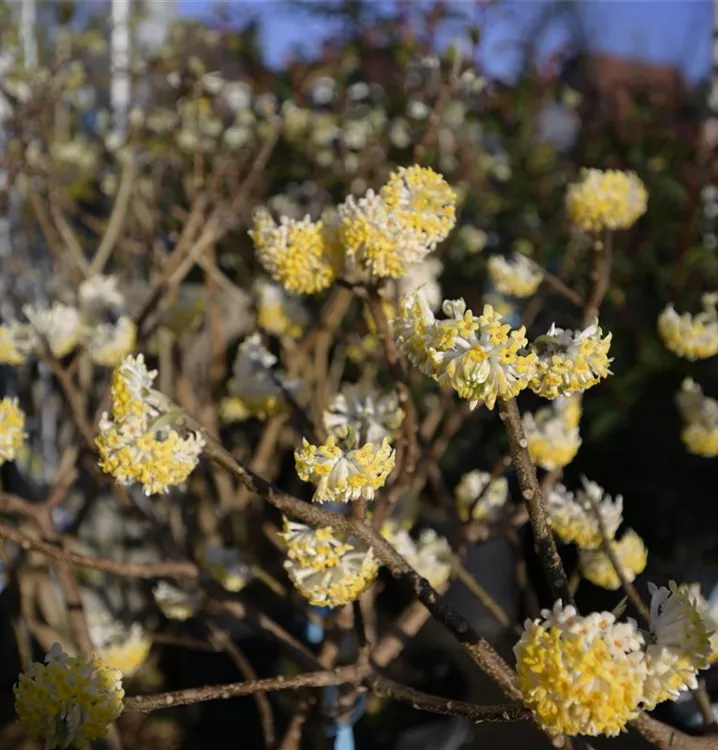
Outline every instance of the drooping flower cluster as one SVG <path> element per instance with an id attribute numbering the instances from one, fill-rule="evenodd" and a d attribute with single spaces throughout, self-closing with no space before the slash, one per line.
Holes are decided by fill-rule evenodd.
<path id="1" fill-rule="evenodd" d="M 583 232 L 596 233 L 602 230 L 618 230 L 630 228 L 646 211 L 648 195 L 643 183 L 634 172 L 614 170 L 583 169 L 581 175 L 581 180 L 568 187 L 566 199 L 567 212 L 572 222 Z"/>
<path id="2" fill-rule="evenodd" d="M 360 448 L 342 448 L 331 435 L 323 445 L 316 446 L 303 439 L 302 446 L 295 451 L 295 460 L 297 473 L 302 480 L 316 484 L 313 500 L 320 503 L 329 502 L 347 502 L 361 498 L 372 500 L 377 489 L 383 487 L 395 464 L 395 452 L 385 437 L 380 443 L 366 443 Z"/>
<path id="3" fill-rule="evenodd" d="M 4 397 L 0 402 L 0 466 L 5 462 L 14 460 L 26 437 L 25 428 L 25 414 L 19 406 L 17 398 Z"/>
<path id="4" fill-rule="evenodd" d="M 477 521 L 489 521 L 494 519 L 504 507 L 508 498 L 508 480 L 503 476 L 492 478 L 490 473 L 478 470 L 474 470 L 463 475 L 455 491 L 458 513 L 462 521 L 466 522 L 470 519 Z"/>
<path id="5" fill-rule="evenodd" d="M 538 354 L 535 374 L 530 383 L 531 389 L 538 395 L 548 399 L 552 399 L 577 393 L 583 392 L 611 374 L 610 367 L 612 359 L 608 357 L 612 334 L 608 333 L 605 338 L 596 318 L 594 323 L 582 331 L 571 331 L 559 328 L 554 323 L 547 333 L 535 341 L 535 348 Z"/>
<path id="6" fill-rule="evenodd" d="M 535 414 L 525 413 L 521 419 L 528 444 L 529 454 L 534 464 L 548 471 L 564 468 L 574 459 L 581 445 L 581 439 L 575 413 L 577 407 L 580 416 L 580 405 L 575 397 L 556 399 L 549 405 L 538 410 Z"/>
<path id="7" fill-rule="evenodd" d="M 426 529 L 422 530 L 417 540 L 413 539 L 407 530 L 386 525 L 382 530 L 382 534 L 417 573 L 428 581 L 431 586 L 436 589 L 441 587 L 448 581 L 451 574 L 451 549 L 447 540 L 439 535 L 432 529 Z"/>
<path id="8" fill-rule="evenodd" d="M 634 622 L 618 623 L 611 612 L 598 612 L 585 616 L 579 616 L 573 606 L 564 606 L 559 600 L 552 610 L 543 610 L 539 619 L 525 622 L 525 631 L 514 649 L 517 661 L 518 685 L 524 701 L 542 727 L 553 734 L 617 736 L 628 722 L 638 716 L 646 672 L 642 647 L 644 641 Z"/>
<path id="9" fill-rule="evenodd" d="M 294 339 L 300 339 L 309 320 L 309 315 L 299 299 L 290 295 L 279 285 L 262 281 L 257 287 L 257 322 L 260 328 L 275 336 L 288 336 Z"/>
<path id="10" fill-rule="evenodd" d="M 153 598 L 164 615 L 169 619 L 183 622 L 193 617 L 199 610 L 202 600 L 202 595 L 200 590 L 189 591 L 166 581 L 160 581 L 152 590 Z"/>
<path id="11" fill-rule="evenodd" d="M 704 396 L 701 386 L 688 377 L 683 381 L 681 390 L 675 398 L 684 423 L 681 433 L 681 439 L 691 453 L 708 458 L 718 456 L 718 400 Z"/>
<path id="12" fill-rule="evenodd" d="M 151 647 L 151 641 L 140 623 L 134 621 L 128 628 L 121 622 L 113 618 L 109 613 L 94 607 L 85 607 L 86 611 L 90 636 L 96 655 L 110 667 L 118 670 L 124 678 L 128 678 L 135 674 L 147 660 Z"/>
<path id="13" fill-rule="evenodd" d="M 32 737 L 44 740 L 46 748 L 82 747 L 105 736 L 109 727 L 122 713 L 124 693 L 119 670 L 112 668 L 101 659 L 85 656 L 71 657 L 62 652 L 60 645 L 55 643 L 47 655 L 44 664 L 35 661 L 19 678 L 14 688 L 16 713 L 25 731 Z"/>
<path id="14" fill-rule="evenodd" d="M 143 354 L 136 357 L 130 356 L 115 370 L 112 389 L 112 420 L 107 413 L 103 413 L 96 442 L 100 455 L 100 466 L 106 473 L 111 474 L 121 485 L 129 485 L 136 482 L 142 484 L 146 495 L 167 492 L 170 487 L 184 483 L 196 466 L 205 443 L 201 433 L 181 434 L 174 425 L 173 409 L 164 396 L 151 388 L 157 373 L 146 369 Z"/>
<path id="15" fill-rule="evenodd" d="M 287 557 L 284 566 L 293 584 L 313 606 L 337 607 L 354 601 L 373 584 L 380 567 L 372 551 L 354 538 L 344 540 L 336 536 L 331 528 L 313 529 L 298 523 L 286 522 L 281 536 L 287 545 Z"/>
<path id="16" fill-rule="evenodd" d="M 490 305 L 485 305 L 482 315 L 477 317 L 466 306 L 464 300 L 444 301 L 442 307 L 447 319 L 436 320 L 422 295 L 418 293 L 403 298 L 399 316 L 394 322 L 395 334 L 399 345 L 409 359 L 424 373 L 432 377 L 442 385 L 452 387 L 461 397 L 470 401 L 471 409 L 481 402 L 492 410 L 497 398 L 509 399 L 515 396 L 528 385 L 535 372 L 537 357 L 533 352 L 523 352 L 528 344 L 523 327 L 512 331 Z"/>
<path id="17" fill-rule="evenodd" d="M 254 243 L 258 259 L 271 277 L 291 293 L 307 295 L 317 293 L 327 288 L 333 283 L 341 269 L 341 252 L 335 237 L 335 231 L 329 220 L 312 222 L 308 215 L 301 220 L 282 217 L 278 225 L 266 209 L 260 209 L 255 213 L 253 229 L 249 233 Z"/>
<path id="18" fill-rule="evenodd" d="M 706 359 L 718 355 L 718 292 L 704 294 L 701 299 L 702 311 L 695 315 L 688 313 L 678 314 L 671 303 L 667 306 L 658 318 L 658 331 L 665 347 L 678 356 L 691 361 Z"/>
<path id="19" fill-rule="evenodd" d="M 441 175 L 430 169 L 416 166 L 401 168 L 393 173 L 378 194 L 371 190 L 358 200 L 351 196 L 339 207 L 339 238 L 346 252 L 350 266 L 366 271 L 374 278 L 400 278 L 406 275 L 412 266 L 425 258 L 442 241 L 447 237 L 455 222 L 456 195 Z"/>
<path id="20" fill-rule="evenodd" d="M 552 530 L 564 543 L 573 543 L 585 550 L 595 550 L 601 546 L 602 540 L 599 523 L 600 516 L 608 538 L 613 539 L 622 521 L 623 499 L 619 494 L 613 501 L 599 485 L 582 477 L 582 487 L 575 494 L 567 490 L 563 485 L 559 485 L 550 492 L 547 499 L 547 509 Z"/>
<path id="21" fill-rule="evenodd" d="M 236 549 L 214 544 L 206 544 L 199 550 L 198 559 L 203 569 L 223 586 L 227 591 L 235 593 L 241 591 L 253 577 L 251 564 L 247 556 Z"/>
<path id="22" fill-rule="evenodd" d="M 510 259 L 500 255 L 492 255 L 489 259 L 487 265 L 489 275 L 497 291 L 505 295 L 518 298 L 524 298 L 533 295 L 540 285 L 543 278 L 543 273 L 532 261 L 523 254 L 515 252 Z"/>
<path id="23" fill-rule="evenodd" d="M 579 567 L 584 578 L 595 585 L 608 590 L 618 590 L 621 586 L 621 582 L 615 569 L 608 555 L 601 549 L 579 549 Z M 644 571 L 647 563 L 647 549 L 641 537 L 634 531 L 630 529 L 623 534 L 620 540 L 611 542 L 612 546 L 624 575 L 629 582 L 633 581 L 637 575 Z"/>
<path id="24" fill-rule="evenodd" d="M 332 401 L 323 416 L 324 425 L 329 433 L 341 439 L 347 438 L 352 430 L 355 435 L 358 443 L 381 443 L 385 438 L 391 442 L 404 419 L 404 412 L 400 407 L 396 393 L 382 394 L 374 390 L 354 385 L 345 385 Z"/>

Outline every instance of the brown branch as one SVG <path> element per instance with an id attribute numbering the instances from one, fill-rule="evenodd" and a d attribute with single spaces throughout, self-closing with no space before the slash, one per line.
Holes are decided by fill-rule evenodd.
<path id="1" fill-rule="evenodd" d="M 543 278 L 546 283 L 553 289 L 564 297 L 573 304 L 579 308 L 583 307 L 585 303 L 582 297 L 574 290 L 570 287 L 560 278 L 542 269 Z"/>
<path id="2" fill-rule="evenodd" d="M 583 318 L 583 326 L 585 327 L 591 324 L 598 315 L 602 302 L 609 287 L 612 261 L 612 248 L 613 238 L 610 230 L 605 230 L 603 241 L 597 240 L 594 249 L 594 266 L 591 274 L 593 285 L 591 293 L 585 304 Z"/>
<path id="3" fill-rule="evenodd" d="M 687 735 L 680 731 L 655 719 L 644 713 L 635 720 L 631 722 L 631 726 L 635 729 L 648 741 L 661 750 L 718 750 L 718 737 L 695 737 Z"/>

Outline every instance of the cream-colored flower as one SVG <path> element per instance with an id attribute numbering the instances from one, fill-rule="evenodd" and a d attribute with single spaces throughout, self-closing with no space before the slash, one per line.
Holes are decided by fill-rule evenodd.
<path id="1" fill-rule="evenodd" d="M 439 279 L 443 270 L 443 264 L 437 257 L 429 257 L 411 266 L 406 275 L 396 281 L 398 298 L 415 292 L 421 289 L 429 307 L 434 311 L 438 310 L 443 300 Z"/>
<path id="2" fill-rule="evenodd" d="M 447 540 L 439 535 L 432 529 L 424 529 L 416 541 L 411 537 L 407 530 L 385 526 L 382 530 L 382 534 L 405 560 L 419 575 L 427 580 L 432 587 L 436 589 L 444 585 L 449 579 L 451 575 L 451 549 Z"/>
<path id="3" fill-rule="evenodd" d="M 523 298 L 533 295 L 540 285 L 544 275 L 539 267 L 523 254 L 515 252 L 509 260 L 500 255 L 493 255 L 489 258 L 487 266 L 489 275 L 498 292 L 512 297 Z"/>
<path id="4" fill-rule="evenodd" d="M 621 582 L 609 558 L 603 550 L 597 549 L 590 550 L 579 549 L 579 566 L 583 577 L 595 585 L 608 590 L 619 590 Z M 647 550 L 643 541 L 637 533 L 630 529 L 625 532 L 620 540 L 612 543 L 619 563 L 627 581 L 633 582 L 636 576 L 644 571 L 647 563 Z"/>
<path id="5" fill-rule="evenodd" d="M 253 576 L 251 563 L 247 557 L 237 549 L 214 544 L 206 544 L 199 551 L 198 558 L 203 569 L 223 586 L 227 591 L 235 593 L 243 589 Z"/>
<path id="6" fill-rule="evenodd" d="M 166 618 L 182 622 L 189 620 L 198 612 L 202 602 L 202 595 L 200 590 L 188 591 L 166 581 L 160 581 L 152 590 L 153 598 Z"/>
<path id="7" fill-rule="evenodd" d="M 399 407 L 398 396 L 394 393 L 382 394 L 375 390 L 355 385 L 345 385 L 340 392 L 332 400 L 323 416 L 323 423 L 328 432 L 340 439 L 346 438 L 353 432 L 359 444 L 372 443 L 381 443 L 386 437 L 391 443 L 404 418 L 404 411 Z"/>
<path id="8" fill-rule="evenodd" d="M 29 325 L 14 322 L 0 326 L 0 365 L 19 365 L 25 363 L 36 344 L 35 337 L 32 329 Z"/>
<path id="9" fill-rule="evenodd" d="M 0 402 L 0 465 L 8 461 L 13 461 L 27 437 L 25 430 L 25 414 L 19 406 L 18 398 L 5 397 Z"/>
<path id="10" fill-rule="evenodd" d="M 116 367 L 126 356 L 132 352 L 136 345 L 137 333 L 136 325 L 130 317 L 122 316 L 114 323 L 101 323 L 87 328 L 83 338 L 83 344 L 93 362 L 97 365 L 107 367 Z"/>
<path id="11" fill-rule="evenodd" d="M 309 314 L 299 300 L 286 292 L 280 285 L 261 281 L 257 286 L 257 320 L 259 327 L 276 336 L 288 336 L 294 339 L 300 339 L 309 321 Z"/>
<path id="12" fill-rule="evenodd" d="M 84 280 L 80 285 L 78 291 L 78 306 L 81 313 L 84 317 L 99 321 L 103 320 L 107 311 L 113 311 L 117 312 L 124 309 L 126 302 L 125 298 L 118 288 L 118 277 L 97 275 Z"/>
<path id="13" fill-rule="evenodd" d="M 678 314 L 671 303 L 666 307 L 658 318 L 658 331 L 665 346 L 677 356 L 693 361 L 709 358 L 718 354 L 718 292 L 704 294 L 701 299 L 702 311 L 694 316 L 689 313 Z"/>
<path id="14" fill-rule="evenodd" d="M 470 516 L 472 520 L 481 521 L 492 520 L 500 514 L 508 499 L 508 480 L 503 476 L 492 478 L 490 473 L 478 470 L 474 470 L 463 475 L 455 491 L 458 512 L 462 521 L 467 522 Z"/>
<path id="15" fill-rule="evenodd" d="M 348 544 L 336 535 L 331 527 L 324 527 L 316 529 L 300 523 L 291 521 L 285 517 L 283 528 L 279 535 L 287 546 L 287 556 L 298 566 L 304 568 L 312 568 L 318 571 L 329 569 L 339 564 L 344 555 L 352 549 L 352 545 Z"/>
<path id="16" fill-rule="evenodd" d="M 676 395 L 676 401 L 684 423 L 684 427 L 681 433 L 682 440 L 691 453 L 708 458 L 718 456 L 718 400 L 704 396 L 701 387 L 690 378 L 683 380 L 681 391 Z"/>
<path id="17" fill-rule="evenodd" d="M 522 419 L 523 427 L 528 443 L 529 454 L 534 464 L 548 471 L 564 468 L 574 459 L 581 445 L 581 440 L 578 426 L 572 426 L 570 418 L 572 414 L 564 407 L 562 402 L 569 399 L 556 399 L 549 405 L 538 410 L 535 414 L 525 413 Z"/>
<path id="18" fill-rule="evenodd" d="M 46 343 L 54 357 L 61 358 L 69 354 L 79 343 L 82 333 L 82 322 L 78 309 L 59 302 L 55 302 L 48 308 L 40 308 L 29 305 L 23 306 L 23 310 L 36 337 L 42 342 Z"/>
<path id="19" fill-rule="evenodd" d="M 128 628 L 121 622 L 113 618 L 110 613 L 92 606 L 85 608 L 90 636 L 95 653 L 109 666 L 120 671 L 123 677 L 128 678 L 134 675 L 146 661 L 149 655 L 151 647 L 151 640 L 146 634 L 141 624 L 135 621 Z"/>

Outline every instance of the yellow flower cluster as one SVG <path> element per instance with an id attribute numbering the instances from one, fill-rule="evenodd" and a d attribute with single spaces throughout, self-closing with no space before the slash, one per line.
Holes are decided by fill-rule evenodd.
<path id="1" fill-rule="evenodd" d="M 31 331 L 29 326 L 15 322 L 10 324 L 0 325 L 0 364 L 14 366 L 23 364 L 26 360 L 34 344 Z"/>
<path id="2" fill-rule="evenodd" d="M 166 581 L 160 581 L 153 589 L 152 593 L 156 603 L 164 615 L 169 619 L 183 622 L 193 617 L 200 608 L 202 598 L 200 590 L 188 591 Z"/>
<path id="3" fill-rule="evenodd" d="M 254 243 L 258 259 L 271 277 L 291 293 L 308 295 L 320 292 L 332 284 L 340 270 L 341 256 L 333 228 L 327 221 L 312 222 L 308 216 L 298 221 L 283 216 L 278 225 L 266 209 L 260 209 L 255 213 L 253 229 L 248 232 Z"/>
<path id="4" fill-rule="evenodd" d="M 684 421 L 684 427 L 681 433 L 681 438 L 690 453 L 708 458 L 718 456 L 718 400 L 704 396 L 701 387 L 690 378 L 683 380 L 681 391 L 676 395 L 676 400 L 679 410 Z"/>
<path id="5" fill-rule="evenodd" d="M 381 394 L 375 390 L 354 385 L 347 385 L 336 395 L 323 415 L 324 426 L 329 433 L 341 439 L 346 438 L 352 430 L 359 443 L 381 443 L 385 438 L 391 442 L 404 419 L 404 412 L 399 406 L 397 393 Z"/>
<path id="6" fill-rule="evenodd" d="M 642 182 L 635 173 L 613 170 L 583 169 L 580 181 L 569 186 L 566 198 L 567 212 L 572 222 L 581 230 L 588 233 L 597 233 L 604 229 L 613 230 L 628 229 L 644 214 L 647 208 L 648 194 Z"/>
<path id="7" fill-rule="evenodd" d="M 109 613 L 94 607 L 85 607 L 86 611 L 90 636 L 96 655 L 108 666 L 119 671 L 123 677 L 128 678 L 135 674 L 147 660 L 151 647 L 151 641 L 140 624 L 136 622 L 131 624 L 129 629 L 121 622 L 114 619 Z"/>
<path id="8" fill-rule="evenodd" d="M 199 550 L 198 559 L 202 568 L 228 591 L 234 593 L 241 591 L 252 578 L 252 569 L 250 560 L 237 549 L 211 544 L 206 544 Z"/>
<path id="9" fill-rule="evenodd" d="M 377 489 L 383 487 L 395 464 L 395 452 L 385 437 L 380 444 L 367 443 L 361 447 L 344 450 L 338 445 L 336 438 L 331 435 L 323 445 L 316 446 L 303 439 L 301 448 L 295 451 L 296 472 L 302 480 L 316 484 L 316 489 L 313 498 L 315 502 L 347 502 L 361 498 L 372 500 Z"/>
<path id="10" fill-rule="evenodd" d="M 718 662 L 718 602 L 711 603 L 702 596 L 700 584 L 692 584 L 685 587 L 688 593 L 695 603 L 708 632 L 711 652 L 708 658 L 709 663 L 712 665 Z"/>
<path id="11" fill-rule="evenodd" d="M 599 523 L 600 516 L 609 539 L 613 539 L 622 521 L 623 500 L 619 494 L 613 501 L 599 485 L 582 477 L 583 486 L 575 494 L 568 491 L 563 485 L 559 485 L 548 495 L 547 504 L 550 525 L 554 533 L 565 543 L 574 543 L 583 550 L 594 550 L 600 547 L 602 542 Z"/>
<path id="12" fill-rule="evenodd" d="M 13 461 L 28 435 L 25 432 L 25 414 L 19 406 L 17 398 L 4 397 L 0 402 L 0 465 L 8 461 Z"/>
<path id="13" fill-rule="evenodd" d="M 536 372 L 529 385 L 536 394 L 548 399 L 552 399 L 585 391 L 611 374 L 610 367 L 612 360 L 608 355 L 612 336 L 611 332 L 604 337 L 597 320 L 582 331 L 571 331 L 559 328 L 554 323 L 546 334 L 535 341 L 535 348 L 538 353 Z"/>
<path id="14" fill-rule="evenodd" d="M 432 529 L 424 529 L 416 541 L 412 538 L 408 531 L 385 523 L 382 534 L 392 545 L 396 550 L 419 575 L 427 580 L 432 587 L 436 589 L 442 586 L 449 580 L 451 573 L 451 549 L 447 540 L 439 535 Z"/>
<path id="15" fill-rule="evenodd" d="M 135 357 L 129 355 L 115 371 L 112 392 L 113 420 L 105 412 L 101 418 L 96 442 L 100 455 L 100 465 L 103 471 L 112 475 L 121 485 L 129 485 L 135 482 L 142 483 L 145 495 L 167 492 L 170 487 L 184 483 L 196 466 L 205 443 L 201 433 L 192 433 L 184 437 L 172 426 L 174 421 L 171 409 L 163 395 L 151 389 L 157 371 L 147 371 L 142 354 Z"/>
<path id="16" fill-rule="evenodd" d="M 576 407 L 569 404 L 576 404 L 580 415 L 580 405 L 576 396 L 565 399 L 555 399 L 549 406 L 541 408 L 535 414 L 525 413 L 522 419 L 524 430 L 528 443 L 529 454 L 534 464 L 548 471 L 564 468 L 574 459 L 582 443 L 579 431 L 578 424 L 574 424 Z"/>
<path id="17" fill-rule="evenodd" d="M 103 367 L 115 367 L 135 348 L 136 344 L 137 331 L 135 323 L 127 316 L 123 316 L 115 323 L 101 323 L 88 329 L 84 339 L 83 343 L 93 363 Z"/>
<path id="18" fill-rule="evenodd" d="M 543 273 L 534 263 L 521 253 L 514 253 L 511 259 L 507 259 L 500 255 L 494 255 L 489 258 L 487 266 L 489 275 L 497 291 L 505 295 L 517 298 L 525 298 L 534 294 L 540 285 L 543 278 Z"/>
<path id="19" fill-rule="evenodd" d="M 638 715 L 646 669 L 642 652 L 643 638 L 633 622 L 617 623 L 614 614 L 607 612 L 597 612 L 584 617 L 578 615 L 573 606 L 563 607 L 559 600 L 551 611 L 543 610 L 541 618 L 526 622 L 524 632 L 514 649 L 517 661 L 518 687 L 526 704 L 542 727 L 552 734 L 617 736 L 627 723 Z"/>
<path id="20" fill-rule="evenodd" d="M 43 663 L 34 662 L 20 677 L 14 688 L 16 713 L 24 729 L 32 738 L 44 739 L 46 748 L 83 747 L 105 736 L 109 727 L 122 713 L 124 692 L 119 671 L 107 665 L 102 659 L 84 656 L 70 657 L 63 652 L 59 644 L 54 644 Z"/>
<path id="21" fill-rule="evenodd" d="M 448 236 L 455 223 L 456 195 L 441 175 L 430 169 L 414 165 L 394 172 L 379 193 L 369 190 L 364 197 L 358 200 L 351 196 L 339 207 L 339 237 L 351 264 L 369 272 L 373 278 L 400 278 L 406 275 L 412 265 L 420 261 Z"/>
<path id="22" fill-rule="evenodd" d="M 331 529 L 323 528 L 316 531 L 300 524 L 286 523 L 282 536 L 288 547 L 288 557 L 284 565 L 290 579 L 296 588 L 313 606 L 328 607 L 338 607 L 356 600 L 374 583 L 380 567 L 371 548 L 367 548 L 353 538 L 344 541 L 334 536 Z"/>
<path id="23" fill-rule="evenodd" d="M 393 324 L 397 342 L 408 358 L 425 374 L 429 375 L 442 385 L 452 387 L 463 398 L 469 400 L 472 409 L 480 402 L 492 410 L 497 398 L 509 399 L 515 396 L 528 385 L 535 372 L 537 354 L 530 352 L 523 353 L 528 343 L 523 327 L 513 331 L 490 305 L 485 305 L 481 316 L 477 317 L 466 306 L 464 300 L 444 301 L 442 308 L 447 319 L 436 320 L 420 291 L 403 298 L 399 315 Z"/>
<path id="24" fill-rule="evenodd" d="M 678 314 L 672 305 L 668 305 L 658 317 L 658 331 L 665 346 L 676 355 L 691 361 L 706 359 L 718 355 L 718 293 L 711 293 L 702 295 L 701 302 L 703 311 L 695 315 L 688 313 Z"/>
<path id="25" fill-rule="evenodd" d="M 506 504 L 508 497 L 508 480 L 504 476 L 493 478 L 488 472 L 474 470 L 462 476 L 455 492 L 459 517 L 464 522 L 468 522 L 470 517 L 475 521 L 482 521 L 493 520 L 500 512 Z"/>
<path id="26" fill-rule="evenodd" d="M 281 286 L 265 282 L 259 285 L 257 295 L 257 322 L 260 328 L 275 336 L 287 336 L 296 340 L 300 339 L 309 320 L 308 314 L 298 299 L 286 293 Z"/>
<path id="27" fill-rule="evenodd" d="M 619 590 L 621 583 L 611 561 L 604 551 L 599 549 L 579 549 L 579 567 L 584 578 L 595 585 L 608 590 Z M 620 540 L 616 542 L 612 542 L 613 548 L 626 579 L 631 583 L 637 575 L 644 571 L 647 563 L 647 549 L 641 537 L 634 531 L 630 529 L 625 532 Z"/>

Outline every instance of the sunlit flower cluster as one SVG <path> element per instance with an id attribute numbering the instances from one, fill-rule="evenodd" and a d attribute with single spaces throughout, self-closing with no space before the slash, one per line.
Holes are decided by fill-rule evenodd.
<path id="1" fill-rule="evenodd" d="M 128 627 L 121 622 L 114 619 L 110 614 L 95 607 L 86 607 L 88 626 L 93 648 L 97 656 L 110 667 L 119 670 L 123 677 L 128 678 L 135 674 L 147 660 L 151 647 L 151 641 L 140 623 L 134 622 Z"/>
<path id="2" fill-rule="evenodd" d="M 529 297 L 536 292 L 543 278 L 543 273 L 531 260 L 521 253 L 514 253 L 512 257 L 508 259 L 500 255 L 492 255 L 488 260 L 487 266 L 489 275 L 497 291 L 508 296 L 519 298 Z"/>
<path id="3" fill-rule="evenodd" d="M 682 384 L 681 390 L 676 397 L 676 401 L 685 425 L 681 432 L 681 439 L 691 453 L 708 458 L 718 456 L 718 401 L 704 395 L 700 386 L 690 378 L 686 378 Z"/>
<path id="4" fill-rule="evenodd" d="M 83 747 L 105 736 L 109 727 L 122 713 L 124 693 L 119 670 L 112 668 L 101 659 L 85 656 L 69 657 L 56 642 L 47 655 L 44 664 L 35 661 L 20 677 L 14 688 L 16 713 L 25 731 L 32 737 L 44 740 L 47 748 Z"/>
<path id="5" fill-rule="evenodd" d="M 198 463 L 204 444 L 204 439 L 200 433 L 190 433 L 183 437 L 174 425 L 176 421 L 173 409 L 163 395 L 153 390 L 152 385 L 157 373 L 146 369 L 143 355 L 129 356 L 115 369 L 112 391 L 112 420 L 107 413 L 103 413 L 96 442 L 100 455 L 100 467 L 107 473 L 112 475 L 122 486 L 140 482 L 146 495 L 167 492 L 170 487 L 184 483 Z"/>
<path id="6" fill-rule="evenodd" d="M 718 293 L 703 294 L 701 301 L 703 311 L 695 315 L 688 313 L 679 314 L 670 303 L 658 317 L 658 331 L 665 346 L 676 355 L 691 361 L 709 358 L 718 354 Z"/>
<path id="7" fill-rule="evenodd" d="M 19 406 L 17 398 L 4 397 L 0 402 L 0 465 L 8 461 L 13 461 L 28 435 L 25 432 L 25 414 Z"/>
<path id="8" fill-rule="evenodd" d="M 252 569 L 249 558 L 237 549 L 214 544 L 206 544 L 199 550 L 198 559 L 203 569 L 228 591 L 235 593 L 241 591 L 252 578 Z"/>
<path id="9" fill-rule="evenodd" d="M 46 345 L 53 357 L 62 358 L 69 354 L 79 343 L 82 335 L 82 321 L 79 311 L 75 308 L 60 302 L 55 302 L 49 308 L 44 308 L 27 305 L 22 309 L 29 322 L 29 326 L 35 337 L 35 348 Z"/>
<path id="10" fill-rule="evenodd" d="M 579 567 L 584 578 L 595 585 L 608 590 L 618 590 L 622 583 L 608 555 L 601 549 L 579 549 Z M 610 542 L 624 576 L 628 582 L 633 582 L 636 576 L 645 570 L 648 555 L 646 547 L 640 536 L 635 531 L 628 529 L 619 540 Z"/>
<path id="11" fill-rule="evenodd" d="M 599 516 L 602 521 L 607 537 L 613 539 L 622 521 L 623 500 L 619 494 L 613 501 L 599 485 L 582 477 L 582 488 L 575 493 L 569 492 L 563 485 L 558 485 L 548 494 L 547 503 L 550 524 L 555 534 L 565 543 L 573 543 L 585 550 L 594 550 L 601 546 L 602 540 L 599 523 Z"/>
<path id="12" fill-rule="evenodd" d="M 569 186 L 566 199 L 566 206 L 571 221 L 584 232 L 599 232 L 604 229 L 617 230 L 630 228 L 646 211 L 648 195 L 643 183 L 634 172 L 614 170 L 583 169 L 580 181 Z"/>
<path id="13" fill-rule="evenodd" d="M 160 581 L 152 590 L 153 597 L 157 605 L 165 616 L 170 619 L 182 622 L 189 620 L 198 612 L 202 601 L 201 590 L 189 591 L 166 581 Z"/>
<path id="14" fill-rule="evenodd" d="M 288 336 L 294 339 L 300 339 L 309 320 L 308 313 L 298 299 L 289 295 L 280 285 L 264 282 L 258 285 L 257 294 L 257 322 L 260 328 L 275 336 Z"/>
<path id="15" fill-rule="evenodd" d="M 547 333 L 534 342 L 538 357 L 535 374 L 530 383 L 531 389 L 537 394 L 545 398 L 552 399 L 577 393 L 583 392 L 611 374 L 610 367 L 612 360 L 608 355 L 613 334 L 609 333 L 604 337 L 597 320 L 583 331 L 571 331 L 559 328 L 554 323 Z"/>
<path id="16" fill-rule="evenodd" d="M 578 425 L 573 423 L 575 407 L 567 402 L 579 402 L 575 396 L 567 399 L 556 399 L 549 405 L 538 410 L 535 414 L 525 413 L 522 418 L 530 456 L 535 465 L 548 471 L 564 468 L 574 459 L 581 445 L 581 440 Z"/>
<path id="17" fill-rule="evenodd" d="M 303 439 L 302 446 L 295 451 L 296 472 L 302 480 L 316 485 L 313 501 L 321 503 L 328 502 L 347 502 L 360 499 L 372 500 L 377 489 L 383 487 L 395 464 L 395 452 L 385 437 L 380 443 L 367 443 L 359 448 L 342 448 L 334 437 L 330 436 L 324 444 L 316 446 Z"/>
<path id="18" fill-rule="evenodd" d="M 474 470 L 463 475 L 455 491 L 458 513 L 462 521 L 466 522 L 470 519 L 477 521 L 490 521 L 497 517 L 506 504 L 508 497 L 508 480 L 503 476 L 492 478 L 490 473 L 478 470 Z"/>
<path id="19" fill-rule="evenodd" d="M 345 385 L 340 392 L 332 400 L 323 416 L 324 425 L 329 433 L 341 439 L 346 438 L 353 432 L 359 444 L 372 443 L 381 443 L 385 438 L 391 442 L 404 419 L 404 412 L 400 407 L 396 393 L 381 394 L 376 390 L 355 385 Z"/>
<path id="20" fill-rule="evenodd" d="M 12 322 L 4 325 L 0 325 L 0 364 L 7 365 L 21 365 L 26 361 L 34 346 L 34 338 L 30 326 L 16 322 Z"/>
<path id="21" fill-rule="evenodd" d="M 451 574 L 451 549 L 447 540 L 439 535 L 432 529 L 425 529 L 421 531 L 418 539 L 414 540 L 407 530 L 386 525 L 382 530 L 382 534 L 417 573 L 428 581 L 433 588 L 440 588 L 448 581 Z"/>
<path id="22" fill-rule="evenodd" d="M 535 372 L 537 354 L 525 351 L 528 344 L 524 327 L 512 331 L 490 305 L 485 305 L 482 315 L 476 317 L 463 300 L 445 301 L 442 306 L 446 319 L 436 319 L 419 291 L 403 299 L 399 316 L 393 323 L 398 344 L 410 360 L 424 373 L 432 377 L 442 385 L 452 387 L 463 398 L 468 400 L 473 409 L 480 402 L 492 410 L 497 398 L 507 399 L 515 396 L 528 385 Z"/>

